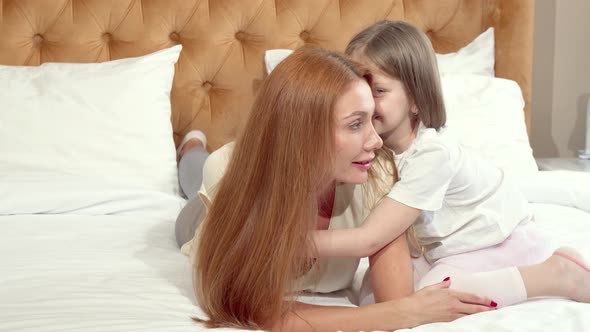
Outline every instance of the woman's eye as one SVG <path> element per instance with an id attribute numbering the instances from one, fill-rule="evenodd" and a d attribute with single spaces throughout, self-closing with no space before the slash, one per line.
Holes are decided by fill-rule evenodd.
<path id="1" fill-rule="evenodd" d="M 354 130 L 360 129 L 362 123 L 360 122 L 362 121 L 356 121 L 349 125 L 350 128 Z"/>

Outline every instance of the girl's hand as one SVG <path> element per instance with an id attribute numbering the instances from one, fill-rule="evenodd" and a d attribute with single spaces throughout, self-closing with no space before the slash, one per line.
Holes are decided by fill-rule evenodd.
<path id="1" fill-rule="evenodd" d="M 412 327 L 435 322 L 448 322 L 471 314 L 493 310 L 495 310 L 495 305 L 490 298 L 478 296 L 473 294 L 460 292 L 449 289 L 452 280 L 448 280 L 422 289 L 410 296 L 394 301 L 384 302 L 379 304 L 388 305 L 390 310 L 390 317 L 392 312 L 397 312 L 402 316 L 393 318 L 400 319 L 408 327 Z"/>

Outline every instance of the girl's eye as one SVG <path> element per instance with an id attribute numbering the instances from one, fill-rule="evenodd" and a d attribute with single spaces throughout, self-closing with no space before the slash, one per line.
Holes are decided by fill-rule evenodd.
<path id="1" fill-rule="evenodd" d="M 374 90 L 374 94 L 377 95 L 379 95 L 385 92 L 384 89 L 380 88 L 375 88 Z"/>

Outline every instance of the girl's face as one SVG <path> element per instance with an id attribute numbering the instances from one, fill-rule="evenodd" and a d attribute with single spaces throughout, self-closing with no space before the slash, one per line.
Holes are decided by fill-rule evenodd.
<path id="1" fill-rule="evenodd" d="M 364 80 L 359 80 L 352 83 L 342 96 L 337 101 L 335 107 L 335 137 L 336 155 L 334 175 L 336 182 L 359 184 L 367 182 L 368 178 L 368 171 L 375 156 L 374 151 L 382 146 L 382 142 L 373 126 L 372 120 L 375 106 L 369 85 Z"/>
<path id="2" fill-rule="evenodd" d="M 373 121 L 375 128 L 383 140 L 386 146 L 392 148 L 398 140 L 402 140 L 412 134 L 414 125 L 411 118 L 415 117 L 412 112 L 416 112 L 415 104 L 408 97 L 401 81 L 390 76 L 378 68 L 364 56 L 353 56 L 354 60 L 368 67 L 372 77 L 371 86 L 375 104 L 375 113 Z"/>

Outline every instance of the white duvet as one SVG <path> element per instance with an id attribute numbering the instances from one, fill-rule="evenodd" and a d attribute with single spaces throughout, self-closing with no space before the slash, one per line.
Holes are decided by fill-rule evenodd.
<path id="1" fill-rule="evenodd" d="M 179 198 L 150 192 L 126 192 L 122 189 L 114 202 L 111 195 L 92 193 L 68 194 L 69 204 L 59 210 L 18 212 L 26 206 L 14 201 L 15 207 L 3 202 L 0 221 L 0 331 L 199 331 L 205 328 L 191 321 L 190 317 L 202 315 L 195 302 L 191 285 L 189 260 L 179 252 L 174 239 L 174 221 L 182 202 Z M 523 188 L 531 200 L 538 202 L 532 204 L 538 224 L 554 241 L 556 246 L 563 244 L 579 248 L 590 258 L 590 219 L 588 195 L 590 174 L 563 172 L 523 181 Z M 421 331 L 590 331 L 590 305 L 562 299 L 539 299 L 492 312 L 470 316 L 451 323 L 430 324 L 414 329 Z M 348 305 L 356 301 L 353 289 L 323 296 L 312 295 L 303 297 L 304 301 L 327 304 Z M 49 207 L 64 196 L 34 192 L 30 203 L 44 196 L 43 205 Z M 18 189 L 1 186 L 0 197 L 4 202 L 10 202 L 10 190 Z M 361 278 L 366 267 L 365 261 L 356 277 Z M 556 190 L 571 181 L 570 189 Z"/>

